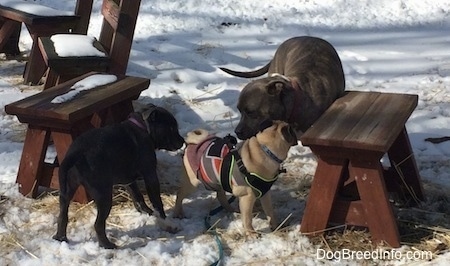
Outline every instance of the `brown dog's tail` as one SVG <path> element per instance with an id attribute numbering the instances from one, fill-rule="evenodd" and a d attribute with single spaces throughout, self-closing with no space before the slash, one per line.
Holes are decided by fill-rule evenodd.
<path id="1" fill-rule="evenodd" d="M 271 61 L 263 67 L 254 71 L 244 72 L 240 72 L 221 67 L 220 69 L 225 72 L 231 75 L 244 78 L 252 78 L 261 76 L 266 73 L 268 72 L 271 62 Z"/>
<path id="2" fill-rule="evenodd" d="M 208 138 L 209 134 L 209 133 L 207 130 L 203 129 L 197 129 L 193 131 L 187 133 L 186 142 L 188 144 L 198 144 L 202 142 Z"/>

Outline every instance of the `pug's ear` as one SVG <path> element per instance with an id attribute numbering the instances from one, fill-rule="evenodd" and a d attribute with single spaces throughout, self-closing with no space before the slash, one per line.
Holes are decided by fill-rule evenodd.
<path id="1" fill-rule="evenodd" d="M 281 134 L 282 132 L 283 137 L 287 142 L 291 144 L 291 146 L 294 146 L 298 144 L 297 139 L 296 133 L 295 132 L 293 128 L 289 125 L 287 125 L 281 129 Z"/>
<path id="2" fill-rule="evenodd" d="M 274 96 L 278 95 L 283 91 L 285 87 L 283 83 L 278 81 L 274 81 L 269 83 L 266 88 L 269 95 Z"/>
<path id="3" fill-rule="evenodd" d="M 268 119 L 266 119 L 260 123 L 259 126 L 259 131 L 261 132 L 265 130 L 267 128 L 273 125 L 273 121 Z"/>

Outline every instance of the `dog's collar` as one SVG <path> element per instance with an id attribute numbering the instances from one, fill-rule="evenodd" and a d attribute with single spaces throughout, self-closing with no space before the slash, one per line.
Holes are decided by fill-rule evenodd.
<path id="1" fill-rule="evenodd" d="M 147 132 L 149 131 L 145 123 L 146 122 L 142 120 L 142 118 L 140 119 L 136 117 L 139 114 L 133 113 L 129 115 L 128 120 L 138 127 Z"/>
<path id="2" fill-rule="evenodd" d="M 261 149 L 273 160 L 277 162 L 279 164 L 280 164 L 284 161 L 282 160 L 275 155 L 266 145 L 261 145 Z"/>

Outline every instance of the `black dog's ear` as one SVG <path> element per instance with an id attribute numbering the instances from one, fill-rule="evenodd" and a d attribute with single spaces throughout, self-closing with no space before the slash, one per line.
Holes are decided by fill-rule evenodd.
<path id="1" fill-rule="evenodd" d="M 283 91 L 285 87 L 283 83 L 279 81 L 273 81 L 275 82 L 270 82 L 267 86 L 267 92 L 269 95 L 274 96 L 278 95 Z"/>
<path id="2" fill-rule="evenodd" d="M 158 112 L 154 112 L 158 109 L 158 107 L 152 104 L 148 104 L 141 112 L 142 118 L 147 121 L 155 121 L 156 119 L 156 113 Z"/>
<path id="3" fill-rule="evenodd" d="M 259 131 L 261 132 L 265 130 L 267 128 L 273 125 L 273 121 L 268 119 L 266 119 L 260 123 L 259 126 Z"/>
<path id="4" fill-rule="evenodd" d="M 295 132 L 293 128 L 289 125 L 287 125 L 281 129 L 281 133 L 282 133 L 285 140 L 293 146 L 298 144 L 297 139 L 296 133 Z"/>

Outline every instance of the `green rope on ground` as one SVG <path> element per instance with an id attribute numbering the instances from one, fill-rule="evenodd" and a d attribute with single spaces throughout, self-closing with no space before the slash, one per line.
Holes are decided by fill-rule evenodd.
<path id="1" fill-rule="evenodd" d="M 205 227 L 213 234 L 218 247 L 219 253 L 219 257 L 216 261 L 211 264 L 211 266 L 215 266 L 222 262 L 223 258 L 223 246 L 220 238 L 215 228 L 211 228 L 212 226 L 210 223 L 210 217 L 216 214 L 222 210 L 223 210 L 223 206 L 220 206 L 210 211 L 207 217 L 206 216 L 204 220 L 205 224 Z M 227 202 L 231 203 L 236 199 L 233 195 Z"/>

